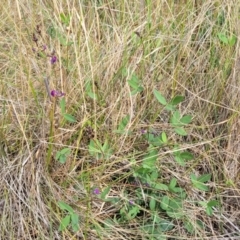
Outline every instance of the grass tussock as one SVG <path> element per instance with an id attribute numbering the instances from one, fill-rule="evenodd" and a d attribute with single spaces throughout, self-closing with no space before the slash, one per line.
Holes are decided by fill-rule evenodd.
<path id="1" fill-rule="evenodd" d="M 0 239 L 133 239 L 163 240 L 168 239 L 240 239 L 240 181 L 239 100 L 240 49 L 239 44 L 239 13 L 240 3 L 236 1 L 119 1 L 25 1 L 1 1 L 0 46 L 0 115 L 0 181 Z"/>

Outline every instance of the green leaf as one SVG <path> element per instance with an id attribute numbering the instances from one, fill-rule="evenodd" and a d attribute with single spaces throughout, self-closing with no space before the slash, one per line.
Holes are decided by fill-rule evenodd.
<path id="1" fill-rule="evenodd" d="M 171 222 L 164 219 L 161 219 L 161 220 L 158 225 L 159 229 L 160 227 L 161 232 L 164 232 L 169 231 L 173 229 L 175 225 Z"/>
<path id="2" fill-rule="evenodd" d="M 127 214 L 129 219 L 127 220 L 131 220 L 135 218 L 140 211 L 139 207 L 137 206 L 133 206 L 135 207 L 132 207 L 128 213 L 129 214 Z"/>
<path id="3" fill-rule="evenodd" d="M 219 205 L 219 201 L 215 200 L 212 200 L 208 202 L 207 205 L 207 206 L 212 207 Z"/>
<path id="4" fill-rule="evenodd" d="M 111 187 L 110 189 L 110 186 L 109 186 L 103 190 L 100 196 L 100 197 L 102 200 L 106 200 L 106 196 L 110 191 Z"/>
<path id="5" fill-rule="evenodd" d="M 212 216 L 213 214 L 213 209 L 211 207 L 207 207 L 206 210 L 207 215 Z"/>
<path id="6" fill-rule="evenodd" d="M 237 38 L 234 34 L 232 37 L 228 39 L 229 43 L 229 44 L 231 47 L 235 45 L 237 41 Z"/>
<path id="7" fill-rule="evenodd" d="M 71 151 L 69 148 L 64 148 L 60 151 L 61 153 L 61 155 L 69 155 Z"/>
<path id="8" fill-rule="evenodd" d="M 169 208 L 172 210 L 177 211 L 178 209 L 182 209 L 182 203 L 181 199 L 177 198 L 171 198 L 169 202 Z"/>
<path id="9" fill-rule="evenodd" d="M 65 155 L 61 155 L 58 160 L 59 160 L 59 162 L 63 164 L 66 163 L 67 158 L 66 157 Z"/>
<path id="10" fill-rule="evenodd" d="M 121 72 L 123 77 L 127 77 L 128 75 L 128 69 L 124 67 L 122 67 Z"/>
<path id="11" fill-rule="evenodd" d="M 177 108 L 173 105 L 171 105 L 170 103 L 166 105 L 165 108 L 166 110 L 171 111 L 175 111 L 176 109 Z"/>
<path id="12" fill-rule="evenodd" d="M 170 210 L 168 209 L 166 213 L 167 213 L 168 216 L 172 218 L 179 219 L 183 218 L 185 214 L 181 211 L 180 210 L 176 211 Z"/>
<path id="13" fill-rule="evenodd" d="M 38 52 L 38 56 L 42 58 L 46 58 L 47 56 L 44 52 L 40 51 Z"/>
<path id="14" fill-rule="evenodd" d="M 170 104 L 174 106 L 180 103 L 184 100 L 184 96 L 176 96 L 171 100 Z"/>
<path id="15" fill-rule="evenodd" d="M 204 174 L 200 176 L 200 178 L 199 176 L 197 180 L 200 182 L 204 183 L 210 180 L 212 175 L 210 174 Z"/>
<path id="16" fill-rule="evenodd" d="M 91 138 L 88 148 L 90 149 L 88 149 L 91 156 L 92 156 L 98 159 L 102 156 L 102 150 L 101 150 L 102 148 L 101 143 L 96 139 L 94 142 Z"/>
<path id="17" fill-rule="evenodd" d="M 110 202 L 115 205 L 115 204 L 119 203 L 120 199 L 121 198 L 114 197 L 116 198 L 110 198 L 102 199 L 106 202 Z"/>
<path id="18" fill-rule="evenodd" d="M 77 121 L 76 120 L 75 117 L 70 114 L 65 113 L 63 116 L 66 120 L 73 123 Z"/>
<path id="19" fill-rule="evenodd" d="M 74 212 L 72 208 L 72 207 L 69 206 L 69 205 L 62 201 L 60 201 L 59 200 L 58 205 L 61 210 L 65 210 L 69 212 L 69 213 L 73 213 Z"/>
<path id="20" fill-rule="evenodd" d="M 179 187 L 174 187 L 176 188 L 170 189 L 170 190 L 175 193 L 184 193 L 184 190 L 183 189 Z M 182 194 L 180 195 L 183 196 L 184 199 L 184 194 Z"/>
<path id="21" fill-rule="evenodd" d="M 106 139 L 102 147 L 102 152 L 104 153 L 108 151 L 109 149 L 108 139 L 107 141 Z"/>
<path id="22" fill-rule="evenodd" d="M 79 217 L 76 213 L 72 213 L 74 214 L 71 214 L 71 223 L 73 231 L 76 232 L 79 230 Z"/>
<path id="23" fill-rule="evenodd" d="M 150 178 L 152 182 L 155 182 L 157 180 L 159 175 L 157 170 L 155 170 L 151 173 Z"/>
<path id="24" fill-rule="evenodd" d="M 182 125 L 180 121 L 181 117 L 180 113 L 177 109 L 176 111 L 174 111 L 172 116 L 170 120 L 170 123 L 174 126 L 181 126 Z"/>
<path id="25" fill-rule="evenodd" d="M 144 158 L 142 164 L 143 168 L 151 169 L 156 167 L 155 166 L 158 156 L 158 150 L 156 149 L 150 149 L 148 153 Z"/>
<path id="26" fill-rule="evenodd" d="M 155 137 L 154 134 L 147 132 L 149 133 L 144 133 L 143 135 L 145 139 L 149 142 L 153 141 Z"/>
<path id="27" fill-rule="evenodd" d="M 174 189 L 177 183 L 177 179 L 176 178 L 172 178 L 170 182 L 169 187 L 170 189 Z"/>
<path id="28" fill-rule="evenodd" d="M 139 91 L 137 92 L 141 92 L 145 89 L 141 86 L 139 86 L 137 90 Z"/>
<path id="29" fill-rule="evenodd" d="M 169 206 L 169 202 L 170 200 L 168 196 L 166 194 L 162 199 L 161 203 L 160 204 L 160 205 L 163 210 L 167 210 Z"/>
<path id="30" fill-rule="evenodd" d="M 70 15 L 65 15 L 64 13 L 60 13 L 60 16 L 61 22 L 68 26 L 70 23 Z"/>
<path id="31" fill-rule="evenodd" d="M 138 90 L 136 89 L 133 91 L 131 91 L 131 96 L 133 96 L 138 93 Z"/>
<path id="32" fill-rule="evenodd" d="M 88 94 L 87 95 L 91 98 L 95 100 L 97 100 L 97 95 L 94 93 L 90 91 L 86 93 Z"/>
<path id="33" fill-rule="evenodd" d="M 104 144 L 101 148 L 101 151 L 105 159 L 107 159 L 111 157 L 112 153 L 112 148 L 111 150 L 109 143 L 108 145 L 108 140 L 105 140 Z"/>
<path id="34" fill-rule="evenodd" d="M 63 23 L 65 19 L 65 15 L 62 13 L 60 13 L 60 18 Z"/>
<path id="35" fill-rule="evenodd" d="M 92 86 L 91 81 L 89 78 L 87 81 L 86 79 L 85 87 L 85 91 L 88 92 L 92 91 Z"/>
<path id="36" fill-rule="evenodd" d="M 148 142 L 155 147 L 163 145 L 162 137 L 160 136 L 156 136 L 155 138 L 154 134 L 148 133 L 150 134 L 146 134 Z"/>
<path id="37" fill-rule="evenodd" d="M 56 154 L 56 159 L 58 160 L 61 156 L 61 152 L 59 150 Z"/>
<path id="38" fill-rule="evenodd" d="M 56 29 L 52 26 L 50 26 L 47 30 L 48 35 L 52 38 L 54 39 L 55 37 L 56 39 L 57 33 Z"/>
<path id="39" fill-rule="evenodd" d="M 180 157 L 180 154 L 176 154 L 175 156 L 174 154 L 174 158 L 179 165 L 184 166 L 185 166 L 185 160 L 184 159 Z"/>
<path id="40" fill-rule="evenodd" d="M 190 176 L 191 179 L 197 181 L 197 179 L 196 175 L 192 173 Z"/>
<path id="41" fill-rule="evenodd" d="M 167 136 L 165 132 L 162 132 L 161 136 L 163 143 L 167 143 L 168 141 Z"/>
<path id="42" fill-rule="evenodd" d="M 124 133 L 124 131 L 130 120 L 130 115 L 126 115 L 128 116 L 123 117 L 121 121 L 118 126 L 118 128 L 116 132 L 120 133 Z"/>
<path id="43" fill-rule="evenodd" d="M 185 152 L 181 152 L 179 155 L 182 159 L 187 160 L 192 160 L 193 159 L 193 155 L 189 152 L 187 151 L 183 151 Z"/>
<path id="44" fill-rule="evenodd" d="M 85 86 L 85 90 L 88 96 L 93 99 L 96 100 L 98 99 L 98 97 L 96 93 L 94 93 L 92 89 L 94 89 L 92 87 L 92 83 L 90 79 L 89 78 L 86 82 Z"/>
<path id="45" fill-rule="evenodd" d="M 151 211 L 155 211 L 156 206 L 156 202 L 155 198 L 151 197 L 149 205 Z"/>
<path id="46" fill-rule="evenodd" d="M 187 231 L 192 234 L 193 234 L 195 230 L 191 222 L 187 221 L 185 223 L 184 221 L 184 226 Z"/>
<path id="47" fill-rule="evenodd" d="M 137 78 L 132 77 L 132 79 L 130 80 L 128 80 L 128 84 L 134 89 L 137 89 L 139 86 L 139 82 Z"/>
<path id="48" fill-rule="evenodd" d="M 204 227 L 204 223 L 202 221 L 198 220 L 196 220 L 196 222 L 199 228 L 200 227 L 202 230 Z"/>
<path id="49" fill-rule="evenodd" d="M 174 128 L 175 132 L 181 136 L 187 136 L 187 133 L 183 127 L 176 127 L 178 128 Z"/>
<path id="50" fill-rule="evenodd" d="M 58 38 L 60 42 L 61 45 L 65 46 L 69 46 L 73 44 L 73 42 L 68 41 L 66 37 L 60 34 L 58 34 Z"/>
<path id="51" fill-rule="evenodd" d="M 65 98 L 61 98 L 59 103 L 60 105 L 62 115 L 63 114 L 65 114 L 65 110 L 66 104 Z"/>
<path id="52" fill-rule="evenodd" d="M 168 191 L 169 189 L 167 185 L 160 183 L 156 183 L 154 187 L 155 189 L 164 191 Z"/>
<path id="53" fill-rule="evenodd" d="M 68 226 L 70 222 L 70 215 L 68 215 L 61 220 L 59 229 L 60 231 L 64 231 Z"/>
<path id="54" fill-rule="evenodd" d="M 228 44 L 228 39 L 225 34 L 221 33 L 218 33 L 218 37 L 220 40 L 222 42 L 226 44 Z"/>
<path id="55" fill-rule="evenodd" d="M 186 115 L 184 116 L 180 119 L 181 124 L 182 123 L 185 124 L 189 124 L 192 120 L 192 116 L 190 115 Z"/>
<path id="56" fill-rule="evenodd" d="M 131 91 L 131 94 L 132 96 L 138 93 L 143 91 L 144 88 L 143 87 L 139 87 L 133 91 Z"/>
<path id="57" fill-rule="evenodd" d="M 192 179 L 193 186 L 198 189 L 204 191 L 209 191 L 208 185 L 207 187 L 204 183 L 193 180 Z"/>
<path id="58" fill-rule="evenodd" d="M 160 92 L 159 92 L 156 90 L 153 91 L 155 96 L 159 102 L 160 103 L 163 105 L 167 105 L 167 102 L 165 98 L 163 98 L 165 97 L 161 95 Z"/>
<path id="59" fill-rule="evenodd" d="M 207 202 L 205 201 L 201 201 L 197 202 L 203 207 L 206 208 L 207 206 Z"/>

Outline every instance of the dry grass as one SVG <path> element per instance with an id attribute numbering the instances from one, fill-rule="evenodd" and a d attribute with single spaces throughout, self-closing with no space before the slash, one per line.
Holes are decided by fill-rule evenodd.
<path id="1" fill-rule="evenodd" d="M 219 33 L 239 36 L 239 2 L 210 0 L 204 1 L 123 1 L 31 1 L 27 0 L 11 2 L 5 0 L 0 3 L 1 12 L 0 33 L 0 72 L 1 76 L 0 93 L 0 161 L 1 172 L 0 201 L 0 239 L 136 239 L 240 239 L 240 168 L 239 157 L 240 151 L 239 130 L 239 82 L 240 56 L 239 39 L 233 47 L 222 43 L 218 37 Z M 166 148 L 158 150 L 158 163 L 156 167 L 159 171 L 158 182 L 167 183 L 174 177 L 187 194 L 183 207 L 184 218 L 171 220 L 175 228 L 155 236 L 144 232 L 142 227 L 151 226 L 155 224 L 144 187 L 137 188 L 130 183 L 135 167 L 140 165 L 148 146 L 141 136 L 141 129 L 152 129 L 157 133 L 166 132 L 171 143 Z M 168 115 L 154 97 L 153 89 L 158 90 L 168 99 L 176 95 L 185 95 L 185 100 L 180 106 L 181 113 L 193 115 L 193 121 L 188 127 L 188 136 L 180 137 L 175 134 L 168 123 Z M 75 233 L 69 228 L 63 232 L 59 231 L 59 224 L 64 215 L 57 204 L 59 200 L 69 204 L 80 217 L 80 229 Z M 76 123 L 67 123 L 61 115 L 58 100 L 50 99 L 44 84 L 46 77 L 49 81 L 49 88 L 65 92 L 66 110 L 76 118 Z M 90 139 L 103 143 L 107 140 L 112 149 L 111 157 L 97 159 L 89 153 Z M 198 175 L 211 172 L 210 192 L 197 191 L 192 185 L 189 177 L 192 172 Z M 181 149 L 189 149 L 195 158 L 183 167 L 178 165 L 172 156 L 173 150 L 171 146 L 177 143 Z M 130 220 L 120 221 L 121 211 L 132 197 L 140 209 L 140 214 Z M 92 188 L 97 187 L 102 190 L 111 186 L 109 197 L 122 199 L 119 203 L 105 202 L 92 193 Z M 127 82 L 133 71 L 140 80 L 144 90 L 136 95 L 131 95 L 131 89 Z M 216 199 L 221 203 L 209 217 L 202 207 L 196 202 Z M 58 150 L 69 147 L 71 151 L 65 164 L 59 164 L 55 157 Z M 121 120 L 126 115 L 131 116 L 127 128 L 132 134 L 115 133 Z M 60 14 L 71 15 L 68 27 L 61 20 Z M 194 230 L 191 234 L 183 224 L 185 220 L 192 223 Z M 93 99 L 87 89 L 87 82 L 98 99 Z M 50 64 L 51 54 L 57 55 L 58 61 L 54 64 Z M 202 229 L 197 223 L 199 219 L 205 225 Z M 72 42 L 69 46 L 64 45 L 65 40 Z M 167 218 L 160 210 L 157 214 Z M 46 53 L 45 57 L 38 52 Z"/>

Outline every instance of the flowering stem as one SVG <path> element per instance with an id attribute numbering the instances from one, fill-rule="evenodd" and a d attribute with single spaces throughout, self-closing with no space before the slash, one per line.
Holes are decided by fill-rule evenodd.
<path id="1" fill-rule="evenodd" d="M 53 149 L 54 133 L 54 116 L 56 105 L 56 98 L 53 99 L 52 107 L 50 111 L 50 117 L 49 115 L 50 121 L 50 127 L 49 138 L 48 142 L 49 146 L 47 154 L 46 165 L 48 170 L 50 170 L 50 166 L 52 154 Z"/>
<path id="2" fill-rule="evenodd" d="M 49 86 L 48 78 L 45 78 L 44 81 L 45 85 L 48 95 L 48 96 L 51 100 L 51 96 Z"/>

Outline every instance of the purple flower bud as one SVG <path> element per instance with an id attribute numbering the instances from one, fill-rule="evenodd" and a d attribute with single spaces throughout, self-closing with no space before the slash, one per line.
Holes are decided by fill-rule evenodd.
<path id="1" fill-rule="evenodd" d="M 46 45 L 42 45 L 43 50 L 44 52 L 47 48 L 47 46 Z"/>
<path id="2" fill-rule="evenodd" d="M 141 129 L 141 134 L 143 134 L 147 133 L 147 130 L 143 129 Z"/>
<path id="3" fill-rule="evenodd" d="M 134 201 L 133 200 L 129 200 L 129 204 L 132 205 L 134 205 Z"/>
<path id="4" fill-rule="evenodd" d="M 53 89 L 50 93 L 52 97 L 61 97 L 65 95 L 66 94 L 60 91 L 54 90 Z"/>
<path id="5" fill-rule="evenodd" d="M 56 63 L 57 59 L 57 58 L 54 54 L 51 58 L 51 64 L 52 64 Z"/>
<path id="6" fill-rule="evenodd" d="M 93 194 L 99 195 L 100 194 L 100 190 L 97 188 L 96 187 L 93 191 Z"/>

